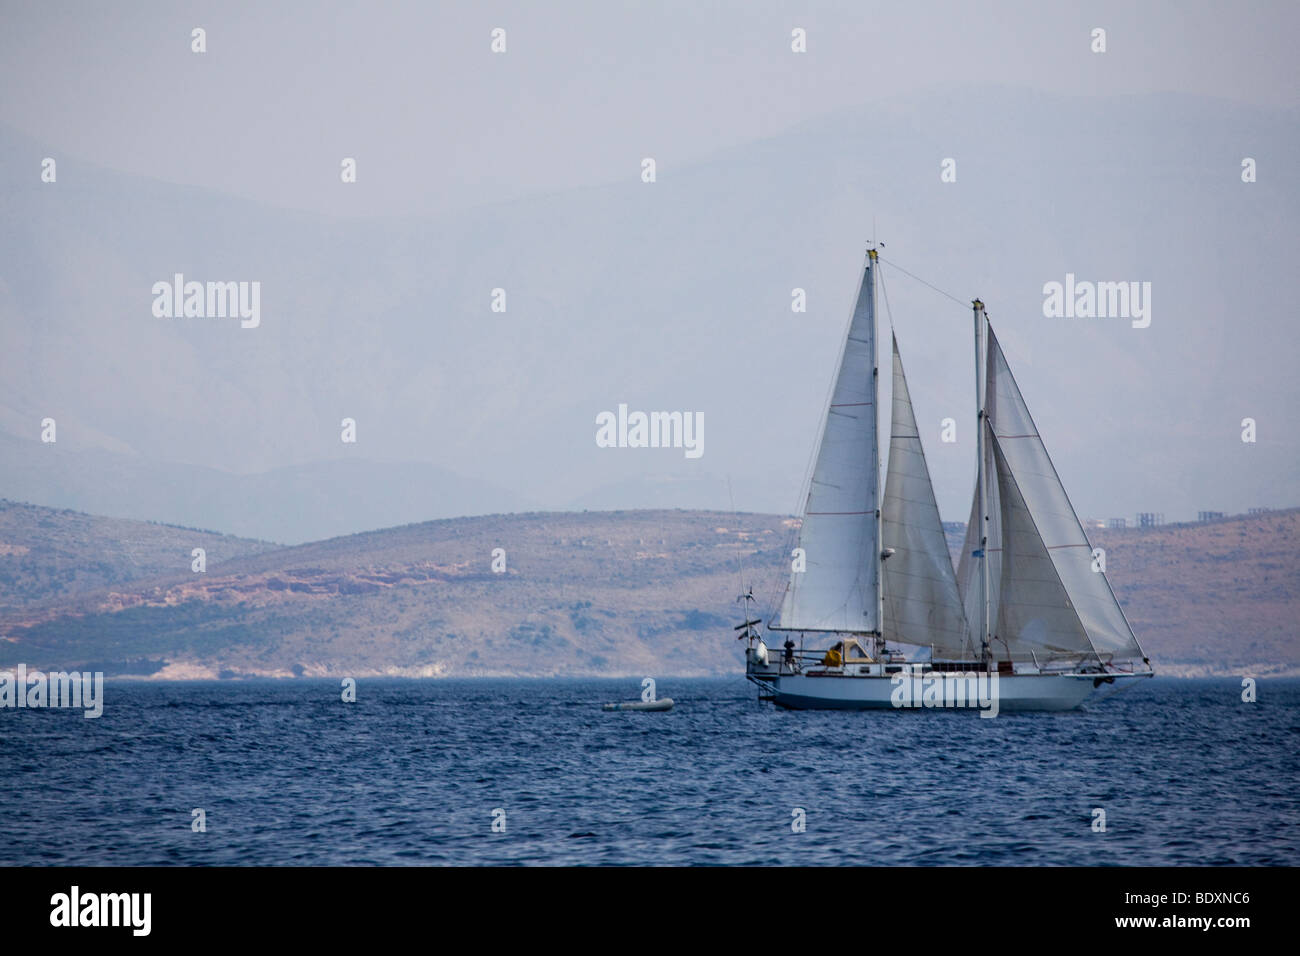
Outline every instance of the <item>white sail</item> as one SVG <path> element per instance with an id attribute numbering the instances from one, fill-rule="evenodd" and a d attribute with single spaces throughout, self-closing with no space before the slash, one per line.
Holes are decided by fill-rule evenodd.
<path id="1" fill-rule="evenodd" d="M 805 566 L 802 571 L 793 568 L 775 628 L 790 630 L 880 632 L 880 564 L 875 317 L 872 266 L 870 262 L 864 272 L 821 437 L 798 540 Z"/>
<path id="2" fill-rule="evenodd" d="M 995 658 L 1017 660 L 1092 657 L 1091 644 L 1058 573 L 1052 555 L 1040 534 L 995 433 L 991 441 L 998 483 L 1002 536 L 999 599 L 996 609 L 992 651 Z"/>
<path id="3" fill-rule="evenodd" d="M 884 632 L 886 639 L 933 648 L 935 656 L 965 658 L 978 655 L 978 644 L 973 652 L 970 647 L 956 581 L 897 344 L 894 337 L 891 435 L 882 513 L 882 536 L 885 550 L 894 552 L 883 562 Z"/>
<path id="4" fill-rule="evenodd" d="M 989 562 L 990 582 L 998 581 L 996 601 L 991 603 L 991 620 L 995 622 L 994 656 L 1028 660 L 1031 656 L 1100 656 L 1103 660 L 1143 658 L 1142 651 L 1102 571 L 1095 570 L 1092 549 L 1057 474 L 991 327 L 988 331 L 986 407 L 991 449 L 986 474 L 996 478 L 996 491 L 990 483 L 990 516 L 995 500 L 1000 513 L 989 523 L 991 540 L 996 533 L 1000 559 Z M 962 578 L 968 605 L 979 573 L 977 568 L 970 582 Z M 990 559 L 996 542 L 989 540 Z"/>
<path id="5" fill-rule="evenodd" d="M 978 659 L 982 643 L 984 590 L 980 577 L 980 560 L 988 561 L 988 582 L 991 625 L 996 625 L 996 614 L 999 603 L 1002 562 L 1002 525 L 999 486 L 993 449 L 993 437 L 985 421 L 984 468 L 988 496 L 986 529 L 988 537 L 987 546 L 981 549 L 978 517 L 979 495 L 978 482 L 972 494 L 972 504 L 963 547 L 958 564 L 957 576 L 965 616 L 970 635 L 968 643 Z"/>

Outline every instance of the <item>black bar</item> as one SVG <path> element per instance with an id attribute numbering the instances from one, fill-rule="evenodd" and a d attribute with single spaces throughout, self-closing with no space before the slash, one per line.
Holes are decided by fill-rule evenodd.
<path id="1" fill-rule="evenodd" d="M 55 897 L 77 887 L 82 904 L 89 893 L 150 893 L 148 938 L 169 941 L 334 941 L 361 936 L 382 939 L 399 932 L 436 945 L 469 934 L 478 944 L 493 945 L 513 934 L 574 946 L 597 941 L 630 947 L 700 940 L 701 936 L 803 940 L 810 949 L 825 941 L 815 904 L 824 903 L 829 917 L 849 894 L 855 900 L 853 926 L 864 942 L 966 948 L 977 941 L 1034 944 L 1047 940 L 1094 939 L 1098 932 L 1156 944 L 1199 936 L 1222 948 L 1280 937 L 1292 922 L 1284 912 L 1297 874 L 1290 868 L 877 868 L 867 869 L 621 868 L 7 868 L 0 877 L 7 944 L 33 936 L 130 939 L 133 927 L 54 927 Z M 1248 920 L 1249 926 L 1187 926 L 1177 920 Z M 1150 926 L 1116 925 L 1132 918 L 1156 921 Z"/>

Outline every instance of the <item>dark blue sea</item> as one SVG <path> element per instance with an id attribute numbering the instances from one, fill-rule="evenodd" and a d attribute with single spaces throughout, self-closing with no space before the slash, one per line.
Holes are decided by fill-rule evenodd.
<path id="1" fill-rule="evenodd" d="M 636 680 L 359 680 L 357 702 L 342 703 L 339 681 L 108 682 L 103 717 L 87 721 L 79 711 L 0 709 L 0 864 L 281 864 L 776 864 L 1271 865 L 1300 863 L 1300 680 L 1260 680 L 1257 703 L 1242 703 L 1240 680 L 1154 679 L 1077 712 L 978 718 L 974 712 L 783 712 L 759 701 L 743 679 L 662 679 L 657 692 L 678 702 L 670 713 L 604 713 L 601 702 L 639 697 Z M 1094 807 L 1106 811 L 1106 832 L 1093 832 Z M 206 833 L 192 830 L 194 808 L 205 812 Z M 794 833 L 795 808 L 802 809 L 806 830 Z"/>

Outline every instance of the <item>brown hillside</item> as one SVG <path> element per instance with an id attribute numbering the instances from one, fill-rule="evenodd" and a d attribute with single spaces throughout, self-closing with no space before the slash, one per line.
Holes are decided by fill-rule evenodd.
<path id="1" fill-rule="evenodd" d="M 73 667 L 93 663 L 110 672 L 154 673 L 164 676 L 271 675 L 691 675 L 738 673 L 742 654 L 733 634 L 743 564 L 766 611 L 782 590 L 793 520 L 776 516 L 677 511 L 639 511 L 491 516 L 431 522 L 232 557 L 199 574 L 181 571 L 0 608 L 0 664 Z M 1106 549 L 1109 577 L 1140 639 L 1160 672 L 1179 674 L 1300 673 L 1300 647 L 1293 625 L 1300 607 L 1300 509 L 1206 524 L 1096 532 L 1094 544 Z M 38 523 L 2 539 L 10 549 L 38 549 L 52 525 Z M 167 562 L 188 554 L 188 537 L 161 546 Z M 62 532 L 75 556 L 77 536 L 91 526 L 77 525 Z M 505 572 L 491 570 L 495 548 L 505 552 Z M 86 519 L 51 511 L 49 522 Z"/>

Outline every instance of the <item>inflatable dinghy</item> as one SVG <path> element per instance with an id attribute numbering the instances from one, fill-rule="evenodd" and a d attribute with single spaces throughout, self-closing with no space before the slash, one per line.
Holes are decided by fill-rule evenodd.
<path id="1" fill-rule="evenodd" d="M 670 711 L 674 705 L 672 698 L 662 698 L 652 701 L 635 701 L 611 703 L 604 703 L 602 710 L 607 711 Z"/>

